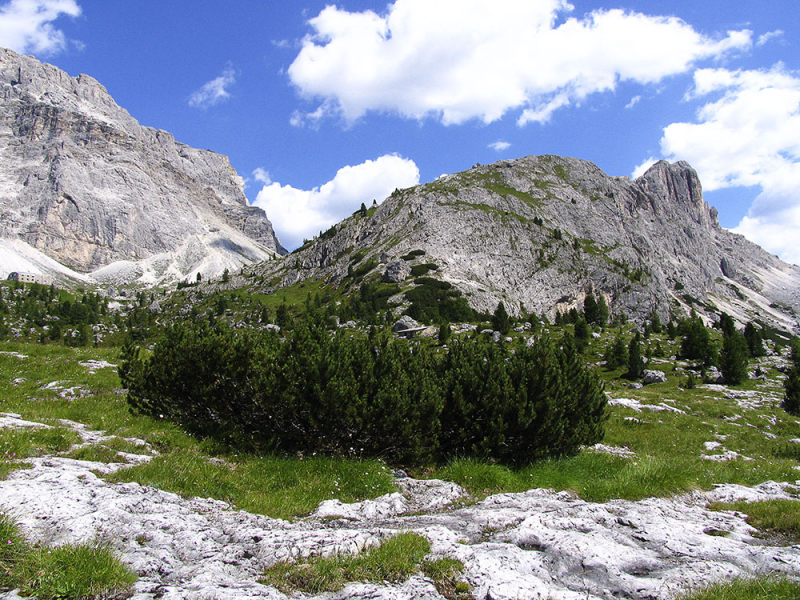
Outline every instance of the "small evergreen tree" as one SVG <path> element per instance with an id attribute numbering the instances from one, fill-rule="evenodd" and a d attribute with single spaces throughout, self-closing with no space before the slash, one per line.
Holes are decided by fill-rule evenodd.
<path id="1" fill-rule="evenodd" d="M 792 364 L 786 375 L 784 386 L 785 392 L 783 406 L 788 413 L 795 415 L 800 415 L 800 340 L 795 339 L 792 343 L 792 349 L 791 358 Z"/>
<path id="2" fill-rule="evenodd" d="M 574 334 L 576 349 L 581 353 L 585 352 L 591 337 L 591 331 L 585 319 L 579 318 L 574 327 Z"/>
<path id="3" fill-rule="evenodd" d="M 606 301 L 604 296 L 601 292 L 597 297 L 598 317 L 597 322 L 601 327 L 605 327 L 609 317 L 609 309 Z"/>
<path id="4" fill-rule="evenodd" d="M 499 332 L 503 335 L 505 335 L 510 331 L 511 325 L 511 320 L 504 306 L 503 302 L 499 302 L 497 307 L 492 317 L 492 326 L 494 330 Z"/>
<path id="5" fill-rule="evenodd" d="M 720 367 L 726 383 L 733 385 L 739 385 L 748 378 L 748 350 L 747 343 L 743 335 L 734 329 L 723 336 L 723 342 L 722 351 L 720 355 Z"/>
<path id="6" fill-rule="evenodd" d="M 440 324 L 439 328 L 438 339 L 441 344 L 446 344 L 449 339 L 451 335 L 451 331 L 449 323 L 445 321 Z"/>
<path id="7" fill-rule="evenodd" d="M 747 342 L 749 352 L 751 357 L 755 358 L 760 357 L 765 355 L 763 340 L 763 336 L 761 330 L 755 326 L 755 324 L 751 321 L 746 324 L 744 331 L 744 336 Z"/>
<path id="8" fill-rule="evenodd" d="M 713 344 L 708 331 L 698 316 L 696 316 L 681 323 L 679 333 L 684 336 L 681 346 L 681 356 L 686 359 L 693 360 L 700 360 L 705 367 L 715 364 L 716 360 L 716 349 Z"/>
<path id="9" fill-rule="evenodd" d="M 587 323 L 594 324 L 599 324 L 599 308 L 593 292 L 591 290 L 586 296 L 584 303 L 584 317 Z"/>
<path id="10" fill-rule="evenodd" d="M 360 216 L 363 217 L 367 216 L 367 209 L 364 203 L 362 202 L 360 206 L 359 213 Z"/>
<path id="11" fill-rule="evenodd" d="M 614 341 L 607 346 L 606 352 L 604 358 L 606 362 L 606 367 L 610 370 L 616 369 L 626 364 L 628 359 L 628 351 L 624 341 L 621 335 L 617 335 Z"/>
<path id="12" fill-rule="evenodd" d="M 736 331 L 735 323 L 732 317 L 724 312 L 720 314 L 720 319 L 718 325 L 720 329 L 723 333 L 723 335 L 728 335 Z"/>
<path id="13" fill-rule="evenodd" d="M 663 330 L 661 321 L 657 311 L 654 308 L 650 318 L 650 330 L 654 333 L 659 334 Z"/>
<path id="14" fill-rule="evenodd" d="M 223 282 L 221 283 L 227 283 L 230 279 L 230 274 L 228 269 L 226 268 L 223 272 L 221 281 Z"/>
<path id="15" fill-rule="evenodd" d="M 644 363 L 642 359 L 640 346 L 641 342 L 641 336 L 638 330 L 630 342 L 628 352 L 628 371 L 626 376 L 631 379 L 637 379 L 641 377 L 644 369 Z"/>

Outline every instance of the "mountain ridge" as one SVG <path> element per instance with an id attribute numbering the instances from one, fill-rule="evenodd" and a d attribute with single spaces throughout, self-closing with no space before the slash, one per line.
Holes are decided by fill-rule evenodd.
<path id="1" fill-rule="evenodd" d="M 145 282 L 176 279 L 199 272 L 209 276 L 285 253 L 263 210 L 249 205 L 243 191 L 244 182 L 224 156 L 177 142 L 172 134 L 140 125 L 126 110 L 118 106 L 98 80 L 84 74 L 72 77 L 52 65 L 2 49 L 0 53 L 0 184 L 0 238 L 20 240 L 75 271 L 85 273 L 122 261 L 114 271 L 125 279 L 145 278 Z"/>
<path id="2" fill-rule="evenodd" d="M 250 271 L 267 281 L 266 289 L 278 289 L 311 277 L 342 284 L 351 269 L 369 266 L 372 279 L 382 276 L 387 265 L 416 249 L 425 253 L 408 264 L 434 264 L 432 274 L 459 289 L 474 309 L 490 313 L 501 300 L 513 315 L 530 311 L 553 318 L 557 312 L 580 307 L 589 290 L 603 294 L 611 308 L 641 322 L 655 310 L 665 319 L 672 311 L 728 312 L 742 322 L 761 316 L 771 324 L 790 331 L 800 331 L 800 268 L 785 263 L 747 240 L 718 226 L 717 210 L 704 201 L 698 174 L 686 163 L 658 162 L 638 179 L 608 176 L 589 161 L 548 155 L 501 161 L 443 177 L 431 183 L 396 191 L 369 215 L 355 214 L 284 259 L 280 265 L 259 265 Z M 410 277 L 403 285 L 414 285 Z"/>

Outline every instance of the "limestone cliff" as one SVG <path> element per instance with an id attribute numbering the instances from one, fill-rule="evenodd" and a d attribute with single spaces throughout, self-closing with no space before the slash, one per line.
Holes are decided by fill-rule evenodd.
<path id="1" fill-rule="evenodd" d="M 433 263 L 440 268 L 431 274 L 458 286 L 475 309 L 491 312 L 502 299 L 510 312 L 532 311 L 553 317 L 556 311 L 581 306 L 588 290 L 604 294 L 612 310 L 642 321 L 655 308 L 665 319 L 671 310 L 685 311 L 694 306 L 700 313 L 726 310 L 742 322 L 756 316 L 784 329 L 800 331 L 800 268 L 788 265 L 741 237 L 719 227 L 716 210 L 705 204 L 698 175 L 688 164 L 659 162 L 637 180 L 608 176 L 589 161 L 551 156 L 532 156 L 473 168 L 414 188 L 396 191 L 369 216 L 351 216 L 332 231 L 290 255 L 280 266 L 263 265 L 258 270 L 273 287 L 286 286 L 309 277 L 341 282 L 353 268 L 375 261 L 373 277 L 382 275 L 388 262 L 417 248 L 426 252 L 411 263 Z"/>
<path id="2" fill-rule="evenodd" d="M 126 261 L 124 272 L 133 277 L 149 269 L 152 278 L 181 277 L 191 272 L 236 267 L 284 253 L 263 210 L 249 206 L 243 192 L 243 182 L 224 156 L 178 143 L 170 133 L 142 126 L 117 104 L 102 85 L 87 75 L 73 77 L 54 67 L 0 48 L 0 239 L 20 240 L 76 271 L 89 272 L 118 261 Z M 147 266 L 130 263 L 149 259 Z"/>

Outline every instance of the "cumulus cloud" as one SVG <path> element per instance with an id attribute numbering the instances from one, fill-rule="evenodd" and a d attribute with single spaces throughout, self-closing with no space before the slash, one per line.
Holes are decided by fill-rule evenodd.
<path id="1" fill-rule="evenodd" d="M 0 7 L 0 46 L 9 48 L 19 53 L 32 53 L 47 56 L 65 50 L 67 41 L 64 32 L 54 27 L 53 22 L 63 15 L 74 17 L 81 15 L 81 9 L 75 0 L 11 0 Z"/>
<path id="2" fill-rule="evenodd" d="M 760 191 L 747 215 L 735 230 L 786 260 L 800 264 L 800 247 L 797 243 L 797 233 L 800 229 L 800 77 L 779 64 L 769 70 L 752 70 L 702 69 L 695 73 L 694 86 L 687 99 L 705 102 L 697 112 L 697 123 L 674 123 L 665 128 L 661 142 L 661 151 L 666 158 L 687 160 L 697 169 L 706 191 L 738 186 L 758 186 Z"/>
<path id="3" fill-rule="evenodd" d="M 488 145 L 488 147 L 498 152 L 501 152 L 511 147 L 511 143 L 504 141 L 498 141 Z"/>
<path id="4" fill-rule="evenodd" d="M 478 118 L 487 123 L 500 119 L 507 111 L 520 110 L 519 124 L 547 121 L 557 109 L 582 102 L 589 94 L 614 90 L 620 80 L 649 84 L 688 70 L 700 60 L 718 57 L 753 46 L 751 31 L 734 31 L 715 39 L 702 34 L 680 19 L 614 10 L 597 10 L 580 19 L 568 16 L 574 7 L 564 0 L 440 0 L 395 0 L 382 16 L 372 11 L 350 12 L 330 5 L 309 21 L 313 33 L 304 38 L 300 52 L 287 71 L 290 79 L 304 97 L 321 102 L 318 107 L 351 123 L 370 111 L 388 112 L 414 119 L 435 118 L 448 125 Z"/>
<path id="5" fill-rule="evenodd" d="M 221 75 L 203 85 L 200 89 L 192 93 L 189 99 L 189 105 L 198 108 L 207 108 L 215 105 L 230 98 L 230 94 L 228 90 L 236 81 L 236 70 L 229 64 Z"/>
<path id="6" fill-rule="evenodd" d="M 264 183 L 262 184 L 268 185 L 272 182 L 271 178 L 268 172 L 260 167 L 253 170 L 252 174 L 254 179 L 259 182 Z"/>
<path id="7" fill-rule="evenodd" d="M 264 186 L 258 194 L 253 204 L 265 210 L 279 237 L 287 248 L 292 249 L 300 245 L 304 239 L 309 239 L 353 213 L 363 203 L 370 207 L 374 199 L 380 204 L 394 189 L 410 187 L 419 183 L 419 169 L 413 161 L 396 155 L 385 155 L 373 160 L 368 160 L 358 165 L 342 167 L 331 181 L 310 190 L 304 190 L 274 182 Z"/>
<path id="8" fill-rule="evenodd" d="M 652 166 L 659 160 L 653 157 L 649 157 L 636 167 L 631 175 L 631 179 L 635 179 L 641 176 Z"/>

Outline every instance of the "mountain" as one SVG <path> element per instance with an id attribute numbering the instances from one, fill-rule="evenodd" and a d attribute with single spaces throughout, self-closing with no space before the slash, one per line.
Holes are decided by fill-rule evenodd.
<path id="1" fill-rule="evenodd" d="M 476 310 L 492 312 L 501 300 L 510 313 L 533 312 L 553 318 L 557 312 L 581 307 L 588 291 L 603 295 L 613 314 L 622 313 L 641 322 L 656 309 L 663 320 L 672 312 L 686 313 L 692 309 L 709 316 L 724 310 L 742 322 L 755 318 L 785 330 L 800 332 L 800 268 L 785 263 L 744 238 L 719 227 L 716 210 L 704 202 L 699 177 L 687 163 L 658 162 L 638 179 L 608 176 L 589 161 L 552 156 L 532 156 L 473 168 L 411 189 L 397 190 L 376 209 L 357 213 L 287 257 L 278 265 L 260 265 L 252 271 L 271 290 L 312 278 L 339 284 L 356 272 L 369 278 L 402 281 L 403 290 L 414 284 L 408 266 L 429 264 L 416 270 L 452 284 Z"/>
<path id="2" fill-rule="evenodd" d="M 12 270 L 41 270 L 58 278 L 67 276 L 87 280 L 156 282 L 200 274 L 213 275 L 285 253 L 262 209 L 248 206 L 242 182 L 225 156 L 181 144 L 169 133 L 140 125 L 127 111 L 117 105 L 102 85 L 87 75 L 72 77 L 55 67 L 0 48 L 0 260 L 0 277 Z M 69 269 L 53 269 L 48 259 L 54 260 Z"/>

